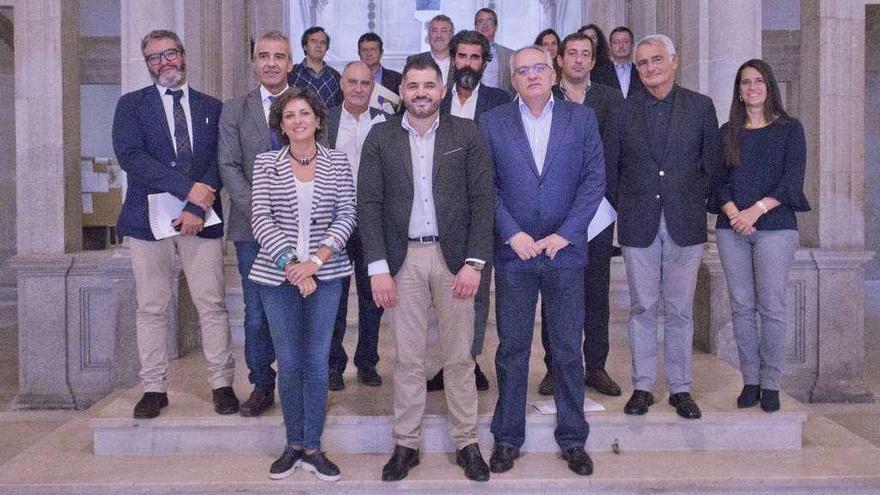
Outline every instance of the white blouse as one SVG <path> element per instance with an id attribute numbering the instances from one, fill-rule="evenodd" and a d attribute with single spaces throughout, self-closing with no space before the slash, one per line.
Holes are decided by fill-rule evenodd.
<path id="1" fill-rule="evenodd" d="M 309 250 L 309 245 L 311 217 L 311 210 L 314 188 L 314 180 L 306 182 L 302 182 L 294 176 L 296 187 L 297 200 L 299 217 L 298 222 L 299 226 L 296 247 L 296 253 L 297 259 L 301 262 L 308 260 L 310 255 Z"/>

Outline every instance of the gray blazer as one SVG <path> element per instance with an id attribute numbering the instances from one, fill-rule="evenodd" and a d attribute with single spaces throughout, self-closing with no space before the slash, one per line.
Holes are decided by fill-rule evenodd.
<path id="1" fill-rule="evenodd" d="M 510 60 L 514 52 L 514 50 L 499 44 L 496 44 L 496 56 L 499 66 L 499 78 L 500 88 L 515 96 L 516 93 L 512 86 L 510 68 Z"/>
<path id="2" fill-rule="evenodd" d="M 270 131 L 264 114 L 259 87 L 246 95 L 227 101 L 223 106 L 219 122 L 218 162 L 221 179 L 231 199 L 231 206 L 227 223 L 227 239 L 233 241 L 254 241 L 251 225 L 251 195 L 253 167 L 256 156 L 271 149 Z"/>
<path id="3" fill-rule="evenodd" d="M 433 191 L 441 249 L 448 269 L 453 274 L 458 272 L 467 258 L 475 258 L 490 262 L 493 254 L 493 227 L 495 204 L 492 166 L 486 146 L 478 130 L 472 121 L 448 115 L 441 115 L 434 146 Z M 385 122 L 374 125 L 363 146 L 358 176 L 357 199 L 358 222 L 367 263 L 385 259 L 393 276 L 400 269 L 407 254 L 409 225 L 413 201 L 413 166 L 408 132 L 401 125 L 403 115 L 395 115 Z"/>

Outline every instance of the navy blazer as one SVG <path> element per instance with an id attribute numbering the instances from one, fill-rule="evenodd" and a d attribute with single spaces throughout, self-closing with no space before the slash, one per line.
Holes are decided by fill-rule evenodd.
<path id="1" fill-rule="evenodd" d="M 616 68 L 613 62 L 607 64 L 597 65 L 594 69 L 591 75 L 591 80 L 614 88 L 618 90 L 623 94 L 620 82 L 617 76 Z M 635 64 L 631 62 L 631 73 L 627 97 L 631 96 L 637 92 L 646 91 L 641 80 Z"/>
<path id="2" fill-rule="evenodd" d="M 219 174 L 217 160 L 218 125 L 222 104 L 219 100 L 189 88 L 188 94 L 191 114 L 193 159 L 189 175 L 179 168 L 170 130 L 168 126 L 164 109 L 157 87 L 153 85 L 123 95 L 118 102 L 115 112 L 112 133 L 114 151 L 121 167 L 127 174 L 127 193 L 117 224 L 117 234 L 144 240 L 155 240 L 149 225 L 147 195 L 154 193 L 167 192 L 182 200 L 186 200 L 187 195 L 196 182 L 208 184 L 217 191 L 213 209 L 222 218 L 221 202 L 219 192 L 222 186 Z M 205 238 L 220 238 L 223 234 L 223 223 L 203 228 L 197 236 Z M 184 209 L 204 218 L 205 212 L 200 207 L 188 202 Z"/>
<path id="3" fill-rule="evenodd" d="M 586 106 L 556 99 L 554 103 L 549 140 L 542 173 L 539 175 L 525 132 L 518 100 L 495 108 L 482 116 L 480 126 L 494 163 L 496 191 L 495 238 L 495 260 L 498 267 L 526 268 L 534 265 L 538 258 L 521 261 L 507 242 L 515 234 L 522 231 L 538 240 L 556 232 L 572 244 L 558 252 L 551 265 L 560 268 L 585 267 L 587 258 L 587 229 L 605 193 L 605 168 L 602 143 L 595 114 Z"/>
<path id="4" fill-rule="evenodd" d="M 480 85 L 476 105 L 473 122 L 479 123 L 480 116 L 485 112 L 491 109 L 511 101 L 511 95 L 505 90 L 484 85 Z M 440 105 L 440 112 L 443 114 L 450 114 L 452 100 L 452 88 L 450 87 Z"/>

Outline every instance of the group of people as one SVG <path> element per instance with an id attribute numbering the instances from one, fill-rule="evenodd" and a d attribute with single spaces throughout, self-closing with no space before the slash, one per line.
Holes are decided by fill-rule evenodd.
<path id="1" fill-rule="evenodd" d="M 643 416 L 654 402 L 659 318 L 665 320 L 663 344 L 670 403 L 682 418 L 699 419 L 702 413 L 690 393 L 694 290 L 707 232 L 706 211 L 717 213 L 717 241 L 728 284 L 744 385 L 737 406 L 778 410 L 786 324 L 784 285 L 798 242 L 795 212 L 810 209 L 803 193 L 805 142 L 802 126 L 786 114 L 772 69 L 760 59 L 746 61 L 735 75 L 729 122 L 719 130 L 712 99 L 676 85 L 677 56 L 671 39 L 657 33 L 637 41 L 626 26 L 611 31 L 611 51 L 599 26 L 589 25 L 561 39 L 552 29 L 541 33 L 532 45 L 513 51 L 494 42 L 499 19 L 492 9 L 479 9 L 472 30 L 455 31 L 451 19 L 439 14 L 427 24 L 431 50 L 409 57 L 401 74 L 381 66 L 382 38 L 369 32 L 357 41 L 360 60 L 348 63 L 341 74 L 323 62 L 331 39 L 320 26 L 305 30 L 301 42 L 306 58 L 295 66 L 288 36 L 278 31 L 265 32 L 254 42 L 253 65 L 260 86 L 224 104 L 187 86 L 185 49 L 175 33 L 156 29 L 143 38 L 142 53 L 155 84 L 122 96 L 116 108 L 112 140 L 120 164 L 128 175 L 128 191 L 117 227 L 129 239 L 137 292 L 137 334 L 144 394 L 134 409 L 134 418 L 154 418 L 168 405 L 166 342 L 175 258 L 180 259 L 199 317 L 216 413 L 257 416 L 274 404 L 277 387 L 286 429 L 286 449 L 270 468 L 270 479 L 287 478 L 298 466 L 324 480 L 339 480 L 341 471 L 320 448 L 329 390 L 342 390 L 348 357 L 342 345 L 352 275 L 358 294 L 357 380 L 365 386 L 382 386 L 377 348 L 380 319 L 390 321 L 396 357 L 393 367 L 394 452 L 381 471 L 383 481 L 402 480 L 418 463 L 426 393 L 444 389 L 456 459 L 468 479 L 480 481 L 512 469 L 525 440 L 527 383 L 535 314 L 540 294 L 546 373 L 539 392 L 555 397 L 557 419 L 555 437 L 567 466 L 578 475 L 591 475 L 594 466 L 584 447 L 590 429 L 583 411 L 584 385 L 611 396 L 623 391 L 607 373 L 610 263 L 615 224 L 591 233 L 590 226 L 604 202 L 616 209 L 618 234 L 629 282 L 632 393 L 624 413 Z M 209 211 L 221 215 L 220 188 L 232 199 L 225 234 L 235 244 L 245 303 L 245 357 L 253 392 L 240 404 L 231 387 L 234 367 L 224 295 L 221 224 L 204 226 Z M 495 363 L 498 397 L 491 426 L 495 444 L 487 464 L 477 444 L 477 391 L 490 387 L 476 360 L 482 351 L 494 268 L 498 341 Z M 181 234 L 157 240 L 149 227 L 148 195 L 170 192 L 183 206 L 174 224 Z M 438 331 L 442 371 L 430 379 L 424 375 L 430 325 Z"/>

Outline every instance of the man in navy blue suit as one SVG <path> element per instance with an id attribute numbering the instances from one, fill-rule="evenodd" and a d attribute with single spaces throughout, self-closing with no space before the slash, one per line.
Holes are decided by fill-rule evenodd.
<path id="1" fill-rule="evenodd" d="M 134 409 L 134 418 L 150 418 L 158 416 L 162 408 L 167 406 L 167 356 L 168 312 L 176 279 L 175 258 L 179 258 L 192 299 L 198 311 L 205 355 L 207 359 L 215 411 L 221 415 L 238 412 L 239 403 L 232 389 L 234 362 L 231 352 L 228 314 L 225 303 L 222 244 L 223 223 L 205 227 L 206 214 L 213 208 L 217 215 L 222 215 L 219 193 L 221 186 L 217 163 L 218 122 L 221 111 L 221 101 L 189 88 L 186 82 L 186 53 L 178 36 L 172 31 L 155 30 L 145 35 L 141 46 L 147 68 L 155 84 L 121 96 L 116 109 L 112 133 L 114 149 L 120 164 L 127 174 L 128 190 L 116 227 L 120 235 L 128 237 L 138 302 L 136 317 L 138 347 L 141 367 L 140 375 L 145 393 Z M 181 234 L 156 240 L 149 225 L 148 194 L 169 193 L 184 204 L 182 213 L 171 223 Z"/>
<path id="2" fill-rule="evenodd" d="M 580 475 L 591 475 L 594 466 L 584 447 L 589 431 L 583 412 L 583 384 L 584 368 L 581 344 L 584 313 L 584 270 L 587 258 L 587 229 L 605 193 L 605 168 L 599 130 L 594 112 L 586 106 L 553 98 L 551 91 L 555 78 L 552 59 L 543 48 L 527 46 L 514 53 L 510 69 L 519 100 L 498 107 L 483 115 L 480 126 L 494 161 L 496 188 L 495 245 L 496 316 L 498 323 L 499 346 L 496 355 L 499 396 L 491 427 L 496 442 L 489 466 L 494 473 L 510 470 L 525 440 L 525 415 L 529 360 L 537 301 L 539 292 L 545 305 L 548 340 L 553 354 L 552 369 L 557 416 L 555 438 L 570 469 Z"/>

